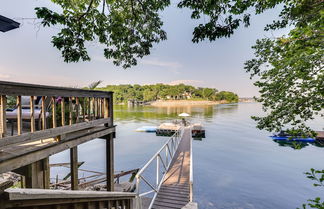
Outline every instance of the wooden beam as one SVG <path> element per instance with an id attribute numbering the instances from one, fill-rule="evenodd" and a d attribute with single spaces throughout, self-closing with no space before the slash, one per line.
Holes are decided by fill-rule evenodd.
<path id="1" fill-rule="evenodd" d="M 57 142 L 56 138 L 51 138 L 23 143 L 16 144 L 7 146 L 1 148 L 2 153 L 0 156 L 0 162 L 19 156 L 36 151 L 47 148 L 48 147 L 54 146 L 62 142 L 64 142 L 77 139 L 77 138 L 89 135 L 89 134 L 99 132 L 107 129 L 106 127 L 102 126 L 98 126 L 88 129 L 86 129 L 66 134 L 60 136 L 61 139 L 60 142 Z"/>
<path id="2" fill-rule="evenodd" d="M 25 133 L 21 135 L 17 136 L 9 136 L 4 138 L 0 140 L 0 147 L 2 146 L 6 146 L 11 144 L 23 142 L 31 140 L 36 140 L 50 138 L 56 137 L 56 136 L 73 132 L 81 130 L 90 128 L 108 123 L 109 119 L 105 118 L 104 119 L 100 119 L 92 121 L 88 121 L 76 124 L 74 124 L 70 126 L 65 126 L 44 130 L 38 131 L 30 133 Z"/>
<path id="3" fill-rule="evenodd" d="M 114 149 L 113 136 L 114 135 L 110 134 L 105 137 L 107 137 L 106 142 L 106 169 L 107 187 L 107 191 L 114 191 Z"/>
<path id="4" fill-rule="evenodd" d="M 44 199 L 51 200 L 55 201 L 55 199 L 88 198 L 116 198 L 121 197 L 126 199 L 135 197 L 137 193 L 125 192 L 116 192 L 94 191 L 78 191 L 62 190 L 58 190 L 30 189 L 16 189 L 10 188 L 5 190 L 7 194 L 5 199 L 12 200 L 31 200 Z"/>
<path id="5" fill-rule="evenodd" d="M 41 96 L 48 96 L 53 97 L 51 96 L 60 97 L 58 96 L 65 97 L 103 97 L 108 98 L 112 96 L 112 92 L 93 90 L 88 90 L 73 88 L 59 87 L 40 85 L 20 83 L 8 82 L 4 81 L 0 81 L 0 95 L 23 96 L 30 96 L 34 95 Z"/>
<path id="6" fill-rule="evenodd" d="M 99 138 L 106 135 L 111 134 L 115 132 L 115 127 L 110 127 L 112 128 L 104 128 L 103 130 L 96 132 L 92 131 L 88 132 L 92 134 L 90 134 L 80 137 L 66 141 L 61 141 L 60 143 L 56 143 L 51 146 L 44 148 L 39 149 L 41 150 L 36 150 L 32 152 L 17 156 L 13 156 L 13 158 L 10 158 L 3 161 L 0 161 L 0 173 L 2 173 L 10 171 L 16 169 L 34 162 L 45 158 L 49 156 L 65 150 L 86 142 L 96 138 Z"/>
<path id="7" fill-rule="evenodd" d="M 75 147 L 71 148 L 70 151 L 70 164 L 71 182 L 71 189 L 74 190 L 78 190 L 78 150 L 76 145 Z"/>

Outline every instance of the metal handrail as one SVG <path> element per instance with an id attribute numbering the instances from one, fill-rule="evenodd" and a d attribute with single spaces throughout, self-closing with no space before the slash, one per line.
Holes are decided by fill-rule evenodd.
<path id="1" fill-rule="evenodd" d="M 193 153 L 192 142 L 193 140 L 191 135 L 190 138 L 190 202 L 193 202 Z M 190 136 L 192 133 L 192 131 L 190 131 Z"/>
<path id="2" fill-rule="evenodd" d="M 163 182 L 163 180 L 170 166 L 172 160 L 180 142 L 184 131 L 184 127 L 182 127 L 177 131 L 175 133 L 153 156 L 143 167 L 137 174 L 135 178 L 136 178 L 136 192 L 137 196 L 136 207 L 138 209 L 142 209 L 141 197 L 154 193 L 153 197 L 148 208 L 149 209 L 153 206 L 154 201 L 156 198 L 160 188 Z M 148 181 L 143 175 L 147 168 L 154 163 L 156 161 L 156 180 L 155 184 Z M 140 188 L 140 182 L 144 182 L 147 186 L 151 188 L 151 190 L 141 193 Z M 160 167 L 160 163 L 162 163 L 162 169 Z M 160 174 L 162 170 L 162 177 Z"/>

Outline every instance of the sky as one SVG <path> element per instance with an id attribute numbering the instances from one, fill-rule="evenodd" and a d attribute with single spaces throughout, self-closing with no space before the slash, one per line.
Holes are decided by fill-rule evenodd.
<path id="1" fill-rule="evenodd" d="M 197 44 L 191 42 L 193 29 L 198 23 L 190 19 L 190 11 L 176 8 L 176 3 L 172 3 L 172 6 L 161 13 L 164 24 L 163 29 L 167 32 L 168 40 L 161 42 L 153 47 L 150 55 L 138 61 L 138 65 L 126 70 L 113 64 L 111 60 L 106 60 L 103 55 L 103 47 L 96 43 L 87 43 L 91 58 L 91 62 L 65 63 L 59 51 L 51 45 L 51 37 L 59 32 L 59 27 L 44 28 L 39 26 L 40 20 L 35 20 L 35 7 L 45 6 L 51 8 L 57 8 L 48 0 L 0 0 L 0 14 L 21 23 L 20 28 L 4 33 L 0 33 L 0 80 L 60 86 L 79 87 L 84 87 L 95 81 L 102 80 L 102 86 L 113 84 L 153 84 L 157 83 L 174 84 L 182 83 L 202 87 L 208 87 L 235 92 L 241 97 L 247 97 L 258 96 L 258 90 L 253 84 L 253 80 L 249 80 L 249 76 L 244 69 L 244 61 L 253 58 L 253 51 L 251 47 L 258 38 L 277 36 L 284 32 L 264 32 L 263 27 L 277 18 L 278 8 L 254 17 L 249 28 L 240 28 L 230 39 L 221 38 L 214 42 L 204 41 Z"/>

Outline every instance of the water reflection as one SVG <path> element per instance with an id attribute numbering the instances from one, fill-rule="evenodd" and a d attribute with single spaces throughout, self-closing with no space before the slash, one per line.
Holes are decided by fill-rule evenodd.
<path id="1" fill-rule="evenodd" d="M 291 147 L 293 149 L 298 150 L 306 147 L 309 146 L 309 143 L 305 142 L 288 141 L 279 140 L 272 140 L 275 142 L 280 146 L 285 147 Z"/>
<path id="2" fill-rule="evenodd" d="M 322 140 L 318 140 L 312 143 L 308 142 L 301 142 L 285 140 L 272 140 L 280 146 L 283 147 L 291 147 L 292 149 L 299 150 L 304 148 L 310 145 L 312 145 L 318 147 L 324 147 L 324 141 Z"/>
<path id="3" fill-rule="evenodd" d="M 222 114 L 235 113 L 238 108 L 238 104 L 230 104 L 226 105 L 219 105 L 213 106 L 209 105 L 203 106 L 169 106 L 163 107 L 141 106 L 136 106 L 130 107 L 123 105 L 114 105 L 114 114 L 115 120 L 120 122 L 133 120 L 140 121 L 152 119 L 161 120 L 173 120 L 177 118 L 179 114 L 185 112 L 190 114 L 193 118 L 198 119 L 202 119 L 206 122 L 212 122 L 213 117 L 217 114 Z"/>
<path id="4" fill-rule="evenodd" d="M 264 114 L 259 103 L 251 103 L 247 104 L 234 104 L 210 106 L 176 107 L 159 107 L 141 106 L 128 108 L 127 106 L 115 105 L 115 121 L 117 125 L 117 137 L 115 141 L 115 171 L 128 170 L 134 168 L 141 168 L 166 141 L 169 137 L 159 137 L 152 133 L 134 132 L 139 126 L 158 125 L 162 122 L 166 122 L 179 119 L 178 114 L 182 112 L 187 112 L 192 115 L 191 120 L 195 122 L 201 122 L 206 130 L 206 138 L 202 140 L 198 139 L 193 141 L 194 175 L 194 199 L 199 203 L 199 208 L 208 209 L 261 209 L 284 208 L 295 208 L 301 205 L 311 197 L 320 196 L 318 189 L 313 187 L 303 173 L 311 168 L 322 168 L 324 155 L 323 149 L 324 143 L 306 144 L 296 146 L 288 143 L 280 143 L 270 140 L 268 132 L 257 130 L 255 122 L 251 119 L 252 115 L 260 116 Z M 79 161 L 85 161 L 81 168 L 105 172 L 105 141 L 98 139 L 79 146 Z M 69 162 L 69 152 L 54 156 L 53 162 Z M 323 120 L 318 120 L 312 127 L 316 130 L 322 130 Z M 302 150 L 297 150 L 298 146 Z"/>

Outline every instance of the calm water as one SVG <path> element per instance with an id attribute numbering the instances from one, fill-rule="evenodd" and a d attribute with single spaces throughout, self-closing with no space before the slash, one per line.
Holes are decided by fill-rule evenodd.
<path id="1" fill-rule="evenodd" d="M 311 181 L 307 179 L 303 173 L 311 168 L 324 169 L 324 148 L 311 145 L 305 146 L 301 149 L 294 149 L 288 145 L 281 145 L 269 139 L 269 133 L 255 129 L 255 122 L 250 119 L 250 115 L 262 115 L 261 106 L 255 103 L 251 104 L 239 104 L 198 107 L 159 108 L 151 107 L 141 107 L 129 108 L 121 106 L 115 106 L 115 122 L 117 126 L 117 137 L 115 141 L 115 166 L 116 171 L 138 168 L 144 165 L 168 138 L 164 137 L 158 137 L 151 133 L 142 133 L 133 131 L 138 127 L 146 125 L 158 125 L 162 122 L 168 122 L 177 118 L 177 114 L 188 111 L 192 116 L 192 121 L 203 123 L 206 129 L 206 138 L 201 140 L 195 140 L 193 144 L 194 162 L 194 197 L 200 208 L 235 209 L 287 209 L 299 207 L 310 198 L 319 197 L 324 198 L 324 190 L 320 188 L 314 188 Z M 87 162 L 81 168 L 104 171 L 105 154 L 104 141 L 99 139 L 79 146 L 79 160 Z M 63 152 L 51 157 L 51 162 L 68 162 L 69 156 L 67 152 Z M 316 121 L 311 125 L 318 130 L 323 128 L 323 121 Z M 64 170 L 52 169 L 52 175 L 65 175 Z"/>

